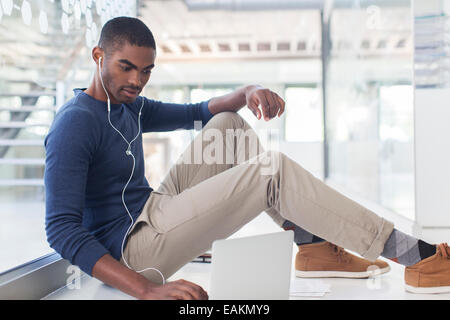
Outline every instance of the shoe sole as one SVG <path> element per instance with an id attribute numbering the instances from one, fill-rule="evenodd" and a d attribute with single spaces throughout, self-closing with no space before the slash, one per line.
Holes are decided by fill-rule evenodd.
<path id="1" fill-rule="evenodd" d="M 296 277 L 303 278 L 361 278 L 368 278 L 375 275 L 380 275 L 390 271 L 390 266 L 380 269 L 376 269 L 372 271 L 356 272 L 332 271 L 304 271 L 296 270 L 295 273 Z"/>
<path id="2" fill-rule="evenodd" d="M 450 286 L 430 287 L 415 287 L 405 284 L 405 287 L 406 291 L 413 293 L 420 294 L 431 294 L 446 293 L 450 293 Z"/>

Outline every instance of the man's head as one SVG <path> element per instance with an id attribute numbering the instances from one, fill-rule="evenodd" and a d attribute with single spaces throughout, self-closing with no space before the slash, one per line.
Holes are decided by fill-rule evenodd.
<path id="1" fill-rule="evenodd" d="M 93 58 L 98 64 L 100 56 L 102 58 L 100 63 L 102 79 L 111 99 L 111 103 L 129 103 L 134 101 L 150 78 L 151 70 L 153 68 L 156 55 L 156 46 L 154 38 L 150 30 L 143 22 L 136 18 L 128 17 L 118 17 L 110 20 L 103 26 L 98 44 L 92 51 Z"/>

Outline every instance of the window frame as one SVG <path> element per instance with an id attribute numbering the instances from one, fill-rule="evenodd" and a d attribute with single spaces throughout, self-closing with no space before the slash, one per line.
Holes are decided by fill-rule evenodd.
<path id="1" fill-rule="evenodd" d="M 71 265 L 70 262 L 64 259 L 57 253 L 53 252 L 8 270 L 4 272 L 0 273 L 0 299 L 5 300 L 36 300 L 41 299 L 67 284 L 67 278 L 71 275 L 66 272 Z"/>

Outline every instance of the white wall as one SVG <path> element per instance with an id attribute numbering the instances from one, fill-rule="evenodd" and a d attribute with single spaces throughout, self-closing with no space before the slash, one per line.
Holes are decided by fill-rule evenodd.
<path id="1" fill-rule="evenodd" d="M 416 217 L 417 223 L 423 227 L 450 227 L 450 128 L 449 124 L 450 114 L 450 89 L 421 89 L 415 91 L 415 126 L 416 200 Z"/>

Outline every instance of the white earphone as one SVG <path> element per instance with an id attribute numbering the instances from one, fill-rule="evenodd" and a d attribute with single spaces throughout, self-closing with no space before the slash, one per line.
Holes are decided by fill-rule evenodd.
<path id="1" fill-rule="evenodd" d="M 122 201 L 125 208 L 131 220 L 131 223 L 123 239 L 121 247 L 121 254 L 124 262 L 127 267 L 139 273 L 149 270 L 154 270 L 158 272 L 161 276 L 163 281 L 163 286 L 165 283 L 165 279 L 162 273 L 158 269 L 154 268 L 146 268 L 142 270 L 135 270 L 131 267 L 130 267 L 125 258 L 123 253 L 125 240 L 134 224 L 134 220 L 127 207 L 124 198 L 125 189 L 126 189 L 134 173 L 135 163 L 135 158 L 131 151 L 131 145 L 141 132 L 140 126 L 140 122 L 141 112 L 144 105 L 144 100 L 143 98 L 138 118 L 138 127 L 139 129 L 137 134 L 130 143 L 117 128 L 112 125 L 110 118 L 110 100 L 109 95 L 104 85 L 102 77 L 101 64 L 102 57 L 99 58 L 98 66 L 99 74 L 102 86 L 106 94 L 107 98 L 107 102 L 108 120 L 113 129 L 119 133 L 120 135 L 128 145 L 126 152 L 125 150 L 126 155 L 131 155 L 133 159 L 133 165 L 131 174 L 122 192 Z"/>

